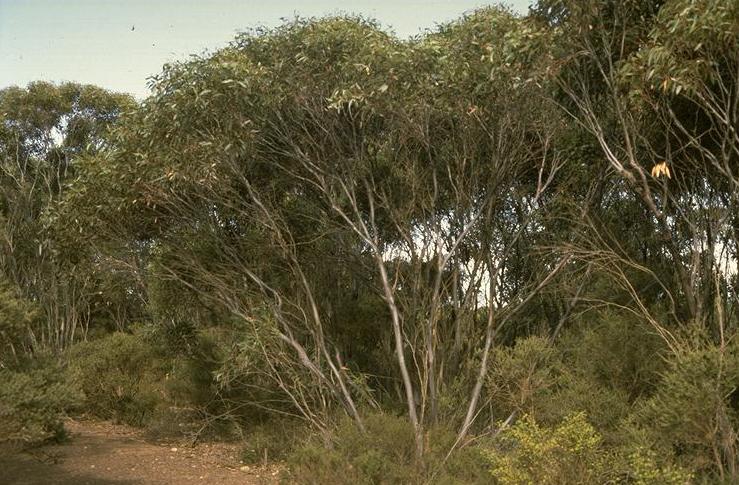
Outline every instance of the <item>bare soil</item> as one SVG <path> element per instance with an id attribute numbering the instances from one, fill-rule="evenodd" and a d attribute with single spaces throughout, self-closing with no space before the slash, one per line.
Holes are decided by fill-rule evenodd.
<path id="1" fill-rule="evenodd" d="M 0 450 L 0 484 L 15 485 L 169 485 L 190 484 L 239 485 L 274 484 L 279 480 L 279 468 L 272 466 L 245 466 L 238 461 L 240 445 L 228 443 L 203 443 L 192 447 L 183 441 L 155 442 L 145 439 L 141 431 L 125 426 L 104 422 L 74 420 L 65 423 L 71 437 L 65 443 L 46 446 L 25 452 Z"/>

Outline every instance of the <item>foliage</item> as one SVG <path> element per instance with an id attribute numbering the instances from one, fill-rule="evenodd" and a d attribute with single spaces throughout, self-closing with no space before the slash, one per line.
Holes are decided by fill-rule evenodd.
<path id="1" fill-rule="evenodd" d="M 416 462 L 413 430 L 405 419 L 383 414 L 371 414 L 366 421 L 366 434 L 360 431 L 347 420 L 340 424 L 322 441 L 320 436 L 309 440 L 290 454 L 287 461 L 290 471 L 290 479 L 298 483 L 374 484 L 379 483 L 423 483 L 430 479 L 435 483 L 488 483 L 482 454 L 475 448 L 464 449 L 455 453 L 447 460 L 445 456 L 455 435 L 441 428 L 430 431 L 427 437 L 430 444 L 428 453 L 423 463 Z"/>
<path id="2" fill-rule="evenodd" d="M 737 465 L 737 439 L 734 431 L 739 423 L 736 394 L 739 384 L 739 355 L 736 343 L 726 348 L 703 344 L 696 348 L 685 349 L 671 359 L 668 368 L 655 393 L 649 400 L 644 401 L 636 412 L 635 419 L 640 428 L 645 430 L 652 445 L 675 455 L 682 465 L 698 472 L 713 470 L 721 475 L 727 470 L 733 470 Z"/>
<path id="3" fill-rule="evenodd" d="M 0 368 L 9 364 L 5 362 L 16 360 L 23 355 L 22 351 L 30 347 L 29 337 L 38 324 L 39 308 L 30 301 L 21 297 L 18 290 L 4 280 L 0 278 Z"/>
<path id="4" fill-rule="evenodd" d="M 651 394 L 660 373 L 664 368 L 663 356 L 668 353 L 658 336 L 641 322 L 627 316 L 612 312 L 607 312 L 573 330 L 569 340 L 561 344 L 566 350 L 566 359 L 571 366 L 601 384 L 627 393 L 631 400 L 643 395 Z M 597 355 L 593 355 L 593 349 L 598 349 Z"/>
<path id="5" fill-rule="evenodd" d="M 94 314 L 105 314 L 116 297 L 110 287 L 106 288 L 106 295 L 100 298 L 103 281 L 109 270 L 108 266 L 99 264 L 101 257 L 80 241 L 67 224 L 53 225 L 49 220 L 66 188 L 76 175 L 79 159 L 109 149 L 108 136 L 109 130 L 123 112 L 135 108 L 133 97 L 112 93 L 96 86 L 68 83 L 54 84 L 40 81 L 31 83 L 26 88 L 10 87 L 0 90 L 0 280 L 13 285 L 22 297 L 34 302 L 47 324 L 25 329 L 26 338 L 37 347 L 63 349 L 86 333 Z"/>
<path id="6" fill-rule="evenodd" d="M 58 440 L 64 437 L 63 417 L 65 412 L 79 404 L 80 400 L 79 390 L 69 381 L 68 377 L 60 367 L 47 361 L 46 365 L 38 365 L 24 371 L 4 369 L 0 369 L 0 380 L 4 383 L 0 387 L 0 442 L 20 443 L 27 446 L 39 444 L 48 440 Z"/>
<path id="7" fill-rule="evenodd" d="M 666 463 L 647 447 L 637 446 L 621 449 L 610 449 L 605 446 L 600 435 L 587 420 L 585 413 L 577 413 L 567 417 L 555 426 L 543 427 L 529 416 L 525 416 L 499 437 L 495 447 L 483 452 L 490 465 L 490 471 L 497 483 L 506 484 L 634 483 L 641 484 L 665 484 L 684 485 L 692 482 L 693 475 L 685 469 L 670 463 Z"/>
<path id="8" fill-rule="evenodd" d="M 607 479 L 607 474 L 611 472 L 608 465 L 607 456 L 601 448 L 601 439 L 597 432 L 587 421 L 584 414 L 577 414 L 568 417 L 554 429 L 541 428 L 532 418 L 525 416 L 501 437 L 500 449 L 490 451 L 487 456 L 491 464 L 491 474 L 502 484 L 547 484 L 583 482 L 590 483 L 604 483 Z"/>
<path id="9" fill-rule="evenodd" d="M 489 483 L 523 483 L 737 481 L 739 280 L 738 3 L 714 0 L 540 0 L 525 17 L 499 6 L 479 9 L 411 39 L 399 39 L 371 19 L 348 15 L 287 21 L 278 27 L 245 32 L 221 50 L 164 66 L 151 80 L 152 95 L 142 102 L 88 85 L 39 83 L 0 90 L 0 370 L 12 383 L 2 396 L 16 436 L 47 436 L 67 403 L 52 365 L 45 373 L 44 351 L 64 355 L 84 397 L 84 412 L 199 438 L 215 433 L 243 436 L 248 461 L 287 457 L 295 478 L 310 483 Z M 294 428 L 314 436 L 295 447 L 288 437 Z"/>
<path id="10" fill-rule="evenodd" d="M 655 388 L 665 367 L 663 342 L 641 322 L 626 316 L 611 312 L 591 316 L 564 332 L 556 347 L 559 355 L 557 360 L 558 370 L 556 384 L 549 393 L 541 398 L 535 407 L 536 413 L 529 413 L 540 422 L 552 425 L 559 422 L 569 415 L 583 411 L 587 414 L 589 422 L 597 428 L 607 446 L 620 446 L 630 441 L 625 430 L 625 422 L 631 414 L 634 403 L 647 399 L 655 392 Z"/>
<path id="11" fill-rule="evenodd" d="M 297 449 L 309 433 L 309 429 L 301 421 L 281 420 L 269 420 L 259 424 L 253 424 L 246 427 L 244 439 L 245 443 L 241 455 L 242 462 L 255 464 L 284 460 Z"/>
<path id="12" fill-rule="evenodd" d="M 637 448 L 629 457 L 629 476 L 635 484 L 644 485 L 659 483 L 669 485 L 683 485 L 693 482 L 693 474 L 682 468 L 671 465 L 667 465 L 659 466 L 656 454 L 651 450 L 644 448 Z"/>
<path id="13" fill-rule="evenodd" d="M 162 381 L 165 373 L 159 366 L 151 347 L 138 336 L 124 333 L 112 333 L 103 338 L 77 344 L 68 351 L 69 368 L 72 378 L 84 394 L 84 410 L 96 416 L 135 425 L 141 425 L 147 421 L 158 404 L 163 401 Z"/>
<path id="14" fill-rule="evenodd" d="M 680 95 L 683 90 L 688 97 L 700 94 L 705 82 L 719 82 L 722 75 L 721 71 L 728 67 L 723 62 L 723 58 L 736 51 L 736 43 L 739 38 L 739 32 L 736 27 L 736 20 L 739 16 L 739 9 L 735 2 L 705 1 L 669 1 L 660 10 L 657 20 L 644 49 L 640 51 L 622 67 L 622 75 L 628 78 L 637 73 L 641 75 L 642 81 L 650 89 Z"/>
<path id="15" fill-rule="evenodd" d="M 513 347 L 504 347 L 496 349 L 488 378 L 489 393 L 499 411 L 498 415 L 507 415 L 513 412 L 521 414 L 532 414 L 535 406 L 550 396 L 552 388 L 557 382 L 559 373 L 556 350 L 547 339 L 535 336 L 517 340 Z"/>

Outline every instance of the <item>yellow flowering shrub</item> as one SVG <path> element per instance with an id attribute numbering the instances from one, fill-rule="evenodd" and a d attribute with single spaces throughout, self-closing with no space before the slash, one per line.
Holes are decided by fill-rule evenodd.
<path id="1" fill-rule="evenodd" d="M 651 485 L 655 484 L 666 485 L 684 485 L 692 483 L 693 475 L 682 468 L 670 465 L 662 466 L 658 465 L 658 458 L 655 452 L 640 447 L 629 455 L 630 474 L 632 481 L 635 485 Z"/>
<path id="2" fill-rule="evenodd" d="M 490 465 L 490 471 L 496 482 L 502 485 L 551 485 L 625 483 L 639 485 L 684 485 L 692 483 L 693 476 L 685 469 L 659 459 L 656 453 L 642 446 L 632 446 L 615 451 L 606 452 L 600 433 L 587 421 L 585 413 L 579 412 L 568 416 L 555 427 L 540 426 L 531 416 L 526 415 L 509 429 L 502 431 L 497 448 L 483 452 Z"/>
<path id="3" fill-rule="evenodd" d="M 608 457 L 600 448 L 601 438 L 597 431 L 587 422 L 584 412 L 568 416 L 562 423 L 553 428 L 540 427 L 531 416 L 525 416 L 509 429 L 502 433 L 498 449 L 488 451 L 486 455 L 491 464 L 491 472 L 497 482 L 506 485 L 525 485 L 587 483 L 601 483 L 609 472 Z"/>

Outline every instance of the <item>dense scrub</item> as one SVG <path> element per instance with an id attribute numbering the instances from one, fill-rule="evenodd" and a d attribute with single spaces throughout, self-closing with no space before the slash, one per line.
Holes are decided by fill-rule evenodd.
<path id="1" fill-rule="evenodd" d="M 272 30 L 244 33 L 222 50 L 165 67 L 151 82 L 152 95 L 141 103 L 88 85 L 39 83 L 0 91 L 0 353 L 2 439 L 31 443 L 60 435 L 64 413 L 82 413 L 148 427 L 152 433 L 186 433 L 194 440 L 217 436 L 244 441 L 244 461 L 285 460 L 293 481 L 309 483 L 732 483 L 738 479 L 739 381 L 739 277 L 737 273 L 739 246 L 739 4 L 709 0 L 541 1 L 523 18 L 497 7 L 481 9 L 416 38 L 402 41 L 365 18 L 296 19 Z"/>

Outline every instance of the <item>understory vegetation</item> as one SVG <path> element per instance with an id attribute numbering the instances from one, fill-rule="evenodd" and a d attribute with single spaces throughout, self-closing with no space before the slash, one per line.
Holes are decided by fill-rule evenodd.
<path id="1" fill-rule="evenodd" d="M 141 101 L 86 84 L 38 82 L 0 90 L 0 441 L 26 446 L 64 438 L 63 417 L 83 415 L 144 427 L 151 435 L 240 441 L 245 463 L 284 462 L 287 483 L 724 484 L 739 482 L 739 275 L 739 2 L 722 0 L 539 0 L 524 17 L 500 7 L 483 8 L 414 38 L 401 40 L 369 19 L 348 16 L 290 20 L 280 27 L 244 33 L 216 52 L 166 66 L 150 80 L 151 96 Z"/>

